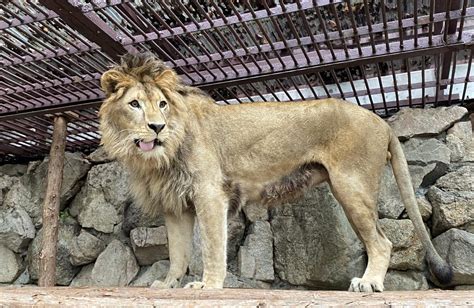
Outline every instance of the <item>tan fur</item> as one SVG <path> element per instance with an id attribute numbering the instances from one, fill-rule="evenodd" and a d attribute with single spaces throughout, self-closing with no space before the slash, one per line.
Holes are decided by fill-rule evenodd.
<path id="1" fill-rule="evenodd" d="M 130 169 L 131 177 L 131 192 L 137 202 L 149 213 L 163 212 L 165 216 L 170 246 L 171 269 L 164 282 L 155 282 L 154 287 L 176 287 L 186 271 L 191 253 L 192 229 L 195 215 L 202 234 L 204 270 L 203 281 L 189 284 L 193 288 L 222 288 L 226 270 L 226 222 L 229 203 L 238 204 L 250 200 L 256 202 L 274 202 L 288 195 L 296 195 L 307 187 L 327 181 L 333 193 L 344 209 L 354 229 L 366 247 L 369 259 L 367 268 L 362 278 L 354 278 L 349 289 L 353 291 L 382 291 L 384 278 L 389 264 L 391 244 L 378 226 L 376 205 L 381 171 L 390 158 L 407 207 L 430 255 L 437 255 L 423 226 L 400 145 L 387 124 L 373 113 L 349 103 L 334 99 L 288 103 L 260 103 L 226 106 L 219 106 L 199 90 L 182 85 L 174 72 L 150 55 L 127 56 L 123 59 L 122 64 L 103 74 L 101 84 L 107 96 L 100 110 L 100 125 L 104 149 Z M 134 144 L 135 139 L 151 140 L 156 138 L 163 144 L 145 153 Z M 167 124 L 158 135 L 146 125 L 151 122 Z M 131 100 L 139 100 L 143 105 L 139 112 L 128 105 Z M 157 104 L 163 100 L 168 101 L 168 109 L 162 111 Z"/>

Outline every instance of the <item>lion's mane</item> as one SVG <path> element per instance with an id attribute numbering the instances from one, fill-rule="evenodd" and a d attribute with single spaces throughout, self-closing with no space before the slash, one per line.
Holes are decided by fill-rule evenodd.
<path id="1" fill-rule="evenodd" d="M 101 87 L 107 95 L 99 111 L 103 147 L 111 157 L 120 161 L 129 169 L 131 178 L 130 189 L 132 196 L 141 206 L 146 213 L 153 215 L 162 210 L 179 214 L 188 204 L 192 197 L 192 179 L 186 163 L 186 155 L 192 138 L 189 134 L 188 108 L 186 104 L 186 98 L 194 95 L 205 96 L 204 91 L 182 84 L 175 72 L 167 67 L 163 62 L 151 54 L 128 54 L 122 57 L 120 64 L 113 67 L 101 77 Z M 164 148 L 164 154 L 151 157 L 137 157 L 137 153 L 126 142 L 128 132 L 118 129 L 114 123 L 114 113 L 119 112 L 113 104 L 122 97 L 128 89 L 139 82 L 146 87 L 159 87 L 172 106 L 170 120 L 168 124 L 172 137 L 167 139 Z"/>

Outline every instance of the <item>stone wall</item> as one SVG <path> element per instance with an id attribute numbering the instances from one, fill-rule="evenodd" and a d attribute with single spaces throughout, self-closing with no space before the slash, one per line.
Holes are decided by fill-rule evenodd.
<path id="1" fill-rule="evenodd" d="M 156 279 L 163 279 L 169 266 L 166 231 L 162 218 L 144 217 L 127 195 L 127 173 L 115 162 L 109 161 L 100 149 L 87 157 L 79 153 L 67 153 L 61 200 L 60 224 L 57 260 L 57 283 L 61 285 L 82 286 L 148 286 Z M 229 220 L 228 274 L 225 283 L 225 287 L 252 288 L 319 289 L 347 289 L 351 278 L 362 275 L 367 259 L 363 246 L 350 226 L 341 208 L 330 192 L 326 184 L 308 191 L 300 200 L 269 209 L 250 204 L 238 215 Z M 438 250 L 454 267 L 453 288 L 471 288 L 474 284 L 474 154 L 472 127 L 467 110 L 461 107 L 441 108 L 432 109 L 405 109 L 388 120 L 403 144 L 423 218 Z M 43 201 L 48 159 L 23 165 L 0 165 L 0 284 L 35 284 L 38 278 L 39 253 L 42 234 L 41 206 Z M 390 265 L 385 282 L 386 290 L 418 290 L 433 287 L 428 279 L 423 249 L 404 210 L 391 170 L 388 166 L 384 172 L 379 202 L 380 225 L 394 245 Z M 182 283 L 189 282 L 202 274 L 199 232 L 196 228 L 194 243 L 195 250 L 188 274 Z"/>

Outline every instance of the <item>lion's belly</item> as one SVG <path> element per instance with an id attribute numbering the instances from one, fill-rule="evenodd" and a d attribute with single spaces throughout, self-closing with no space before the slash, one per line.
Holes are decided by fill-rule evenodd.
<path id="1" fill-rule="evenodd" d="M 248 201 L 269 204 L 289 199 L 298 195 L 303 192 L 305 188 L 316 185 L 325 181 L 328 179 L 327 171 L 323 166 L 317 163 L 308 163 L 297 167 L 290 172 L 277 174 L 270 178 L 268 175 L 259 177 L 254 176 L 250 177 L 237 177 L 232 179 L 232 182 L 239 186 L 242 197 L 242 201 Z"/>

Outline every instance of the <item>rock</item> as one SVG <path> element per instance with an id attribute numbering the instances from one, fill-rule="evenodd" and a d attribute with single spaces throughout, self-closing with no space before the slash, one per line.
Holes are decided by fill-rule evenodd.
<path id="1" fill-rule="evenodd" d="M 136 287 L 149 287 L 156 280 L 164 281 L 169 270 L 169 265 L 170 265 L 168 260 L 162 260 L 155 263 L 151 266 L 149 266 L 142 268 L 134 281 L 129 285 Z"/>
<path id="2" fill-rule="evenodd" d="M 259 220 L 262 221 L 268 221 L 269 217 L 268 212 L 268 207 L 264 205 L 253 203 L 249 203 L 245 205 L 242 208 L 248 220 L 253 223 Z"/>
<path id="3" fill-rule="evenodd" d="M 14 281 L 18 277 L 22 270 L 20 258 L 11 250 L 4 246 L 0 244 L 0 283 L 10 283 Z"/>
<path id="4" fill-rule="evenodd" d="M 39 163 L 35 162 L 30 164 L 28 168 L 27 173 L 22 176 L 19 181 L 14 184 L 6 195 L 4 201 L 4 205 L 8 207 L 22 208 L 28 213 L 36 227 L 40 227 L 42 223 L 42 208 L 46 187 L 46 182 L 49 159 L 45 158 L 43 162 Z M 82 154 L 78 153 L 71 153 L 65 152 L 65 167 L 63 175 L 63 180 L 61 189 L 60 206 L 62 210 L 70 199 L 77 193 L 80 188 L 80 181 L 87 173 L 90 168 L 89 162 L 82 158 Z"/>
<path id="5" fill-rule="evenodd" d="M 86 157 L 90 162 L 96 164 L 107 163 L 112 161 L 112 159 L 110 159 L 108 155 L 103 148 L 104 147 L 98 147 L 97 149 Z"/>
<path id="6" fill-rule="evenodd" d="M 65 286 L 69 285 L 80 268 L 74 267 L 70 261 L 70 248 L 75 237 L 75 226 L 68 226 L 60 224 L 59 226 L 57 247 L 56 262 L 56 284 Z M 39 270 L 40 256 L 43 234 L 42 229 L 38 232 L 37 238 L 35 238 L 29 248 L 27 257 L 30 274 L 33 280 L 37 280 L 39 277 Z"/>
<path id="7" fill-rule="evenodd" d="M 469 143 L 467 147 L 466 152 L 462 160 L 464 162 L 469 162 L 473 163 L 474 161 L 474 136 Z"/>
<path id="8" fill-rule="evenodd" d="M 27 267 L 17 278 L 13 283 L 15 285 L 25 285 L 30 284 L 31 280 L 28 269 Z"/>
<path id="9" fill-rule="evenodd" d="M 429 289 L 428 281 L 423 273 L 414 271 L 403 271 L 389 270 L 385 276 L 384 285 L 384 291 L 404 291 L 425 290 Z"/>
<path id="10" fill-rule="evenodd" d="M 162 226 L 165 224 L 163 215 L 156 215 L 158 216 L 148 215 L 144 214 L 140 207 L 133 202 L 127 205 L 124 212 L 123 229 L 126 234 L 129 234 L 132 229 L 139 227 L 157 227 Z"/>
<path id="11" fill-rule="evenodd" d="M 429 220 L 432 214 L 432 206 L 425 196 L 416 196 L 417 204 L 421 214 L 423 221 L 425 221 Z"/>
<path id="12" fill-rule="evenodd" d="M 413 225 L 411 221 L 407 219 L 402 220 L 382 219 L 379 222 L 381 228 L 387 237 L 392 243 L 393 247 L 389 267 L 390 269 L 403 270 L 409 270 L 413 269 L 420 270 L 424 270 L 424 261 L 425 251 L 416 233 Z"/>
<path id="13" fill-rule="evenodd" d="M 245 224 L 241 215 L 236 215 L 232 217 L 229 217 L 228 221 L 227 232 L 228 245 L 227 253 L 228 267 L 232 270 L 237 271 L 237 252 L 240 246 L 244 236 L 245 228 Z M 202 254 L 201 240 L 200 231 L 197 223 L 196 222 L 194 227 L 193 244 L 193 248 L 192 255 L 189 267 L 189 274 L 193 276 L 201 276 L 203 271 Z"/>
<path id="14" fill-rule="evenodd" d="M 270 224 L 265 221 L 257 221 L 250 226 L 249 232 L 243 246 L 240 247 L 239 254 L 239 262 L 240 276 L 244 278 L 252 278 L 265 281 L 273 281 L 275 277 L 274 275 L 273 260 L 273 238 Z"/>
<path id="15" fill-rule="evenodd" d="M 458 121 L 465 116 L 468 112 L 466 108 L 458 106 L 452 106 L 450 107 L 441 107 L 435 108 L 415 109 L 405 108 L 388 119 L 387 122 L 392 128 L 397 137 L 404 140 L 417 136 L 436 136 L 448 128 L 454 123 Z"/>
<path id="16" fill-rule="evenodd" d="M 134 229 L 130 232 L 130 240 L 136 257 L 140 265 L 150 265 L 160 260 L 163 260 L 169 258 L 168 247 L 167 232 L 165 226 L 154 228 L 148 228 L 142 227 Z"/>
<path id="17" fill-rule="evenodd" d="M 71 205 L 70 210 L 71 215 L 78 216 L 79 223 L 86 228 L 92 228 L 105 233 L 109 233 L 113 232 L 114 226 L 121 222 L 126 205 L 128 201 L 128 176 L 124 169 L 116 162 L 93 166 L 89 172 L 86 181 L 79 194 L 74 199 Z"/>
<path id="18" fill-rule="evenodd" d="M 417 138 L 412 138 L 403 144 L 403 149 L 407 160 L 409 164 L 425 166 L 430 164 L 437 163 L 438 168 L 442 168 L 446 169 L 450 162 L 451 151 L 443 142 L 434 138 L 425 139 Z"/>
<path id="19" fill-rule="evenodd" d="M 399 190 L 390 164 L 388 164 L 384 170 L 381 181 L 378 202 L 378 209 L 379 217 L 384 218 L 391 218 L 396 219 L 400 217 L 405 208 L 400 196 Z M 415 191 L 424 185 L 424 183 L 432 180 L 426 180 L 431 176 L 436 165 L 434 164 L 430 164 L 426 166 L 409 165 L 409 169 Z"/>
<path id="20" fill-rule="evenodd" d="M 465 285 L 474 284 L 474 234 L 462 230 L 454 229 L 450 229 L 450 230 L 436 237 L 432 242 L 442 258 L 446 260 L 453 267 L 453 279 L 450 285 Z"/>
<path id="21" fill-rule="evenodd" d="M 93 283 L 91 277 L 94 264 L 89 264 L 84 266 L 83 266 L 81 270 L 72 281 L 70 285 L 70 287 L 84 287 L 93 286 Z"/>
<path id="22" fill-rule="evenodd" d="M 276 272 L 281 279 L 295 285 L 301 285 L 323 289 L 334 289 L 347 290 L 353 277 L 361 277 L 365 269 L 366 263 L 366 255 L 363 247 L 349 223 L 342 208 L 337 202 L 329 191 L 327 184 L 320 187 L 307 191 L 302 199 L 291 204 L 271 208 L 271 224 L 274 236 L 274 259 Z"/>
<path id="23" fill-rule="evenodd" d="M 471 224 L 474 220 L 474 165 L 465 165 L 454 171 L 447 174 L 439 179 L 434 186 L 430 188 L 427 195 L 433 207 L 433 223 L 432 230 L 434 235 L 438 235 L 442 232 L 451 228 L 460 227 L 464 225 Z"/>
<path id="24" fill-rule="evenodd" d="M 31 219 L 23 209 L 7 208 L 2 207 L 0 210 L 0 243 L 17 253 L 19 253 L 26 249 L 29 243 L 35 236 L 35 228 Z"/>
<path id="25" fill-rule="evenodd" d="M 271 284 L 265 282 L 239 277 L 235 275 L 230 272 L 227 272 L 226 277 L 224 281 L 224 288 L 232 288 L 253 289 L 270 289 L 271 285 Z"/>
<path id="26" fill-rule="evenodd" d="M 98 190 L 91 190 L 83 200 L 85 203 L 78 217 L 78 221 L 83 228 L 91 228 L 104 233 L 110 233 L 114 232 L 114 228 L 121 220 L 119 215 L 115 207 L 104 199 L 104 196 L 102 192 Z"/>
<path id="27" fill-rule="evenodd" d="M 2 205 L 4 197 L 13 185 L 15 183 L 18 181 L 18 177 L 14 177 L 7 175 L 1 175 L 0 173 L 0 206 Z"/>
<path id="28" fill-rule="evenodd" d="M 451 162 L 457 162 L 462 161 L 468 152 L 470 148 L 470 144 L 473 137 L 472 126 L 471 121 L 466 121 L 464 122 L 459 122 L 454 124 L 452 128 L 447 131 L 446 139 L 446 143 L 451 152 Z"/>
<path id="29" fill-rule="evenodd" d="M 3 175 L 7 175 L 11 177 L 17 177 L 21 176 L 26 173 L 27 169 L 27 165 L 19 164 L 3 164 L 5 165 L 0 165 L 0 176 Z"/>
<path id="30" fill-rule="evenodd" d="M 474 290 L 474 285 L 461 285 L 457 286 L 453 289 L 456 290 L 462 291 L 465 290 Z"/>
<path id="31" fill-rule="evenodd" d="M 87 264 L 93 262 L 105 248 L 105 243 L 101 240 L 83 229 L 82 229 L 79 235 L 73 239 L 71 244 L 70 251 L 70 260 L 72 265 L 77 266 Z"/>
<path id="32" fill-rule="evenodd" d="M 117 286 L 121 287 L 126 286 L 133 280 L 139 271 L 139 267 L 131 248 L 117 240 L 113 240 L 99 256 L 96 261 L 92 270 L 91 279 L 94 286 Z"/>

